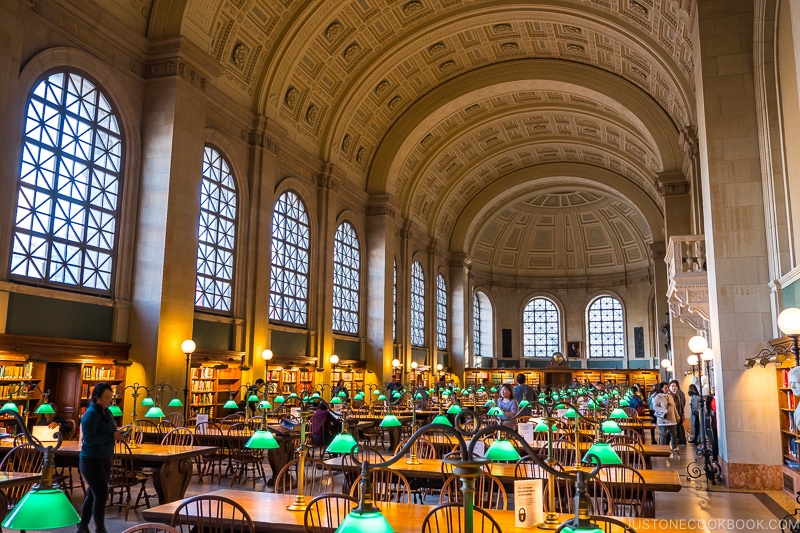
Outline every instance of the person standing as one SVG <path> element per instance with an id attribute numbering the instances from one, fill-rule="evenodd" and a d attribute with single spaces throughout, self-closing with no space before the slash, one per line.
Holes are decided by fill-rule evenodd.
<path id="1" fill-rule="evenodd" d="M 690 410 L 691 432 L 691 438 L 687 441 L 694 444 L 697 443 L 702 443 L 703 439 L 701 434 L 700 413 L 700 403 L 702 399 L 695 384 L 690 384 L 688 388 L 688 394 L 690 398 Z"/>
<path id="2" fill-rule="evenodd" d="M 669 386 L 665 381 L 660 384 L 660 393 L 654 397 L 654 412 L 659 428 L 660 435 L 659 444 L 663 445 L 669 442 L 671 451 L 676 453 L 677 449 L 677 433 L 678 415 L 675 400 L 669 390 Z"/>
<path id="3" fill-rule="evenodd" d="M 526 400 L 532 404 L 534 399 L 534 393 L 532 388 L 526 384 L 526 375 L 520 372 L 516 377 L 517 384 L 513 390 L 513 396 L 519 405 L 524 400 Z M 521 415 L 531 416 L 531 408 L 527 406 L 522 409 Z"/>
<path id="4" fill-rule="evenodd" d="M 672 380 L 669 384 L 670 393 L 672 394 L 675 400 L 678 417 L 677 433 L 678 437 L 677 442 L 680 445 L 686 445 L 686 437 L 684 423 L 685 416 L 686 398 L 685 393 L 680 388 L 680 383 L 676 380 Z"/>
<path id="5" fill-rule="evenodd" d="M 115 421 L 109 410 L 113 397 L 112 387 L 106 383 L 98 383 L 93 389 L 89 406 L 81 419 L 82 446 L 79 456 L 79 471 L 88 485 L 81 510 L 81 520 L 77 527 L 78 533 L 89 533 L 89 523 L 93 516 L 97 533 L 107 533 L 104 520 L 106 501 L 108 497 L 108 485 L 115 442 L 124 439 L 124 434 L 117 430 Z"/>

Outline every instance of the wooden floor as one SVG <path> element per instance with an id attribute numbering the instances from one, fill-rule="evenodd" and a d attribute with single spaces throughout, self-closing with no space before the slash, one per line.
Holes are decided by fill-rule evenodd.
<path id="1" fill-rule="evenodd" d="M 682 489 L 679 493 L 658 493 L 657 519 L 670 520 L 669 529 L 678 529 L 689 532 L 719 533 L 723 531 L 751 531 L 757 533 L 775 533 L 780 531 L 777 525 L 778 517 L 794 510 L 795 502 L 782 492 L 731 492 L 720 486 L 706 490 L 706 483 L 698 480 L 690 481 L 685 477 L 686 466 L 692 459 L 693 446 L 681 447 L 682 454 L 673 458 L 653 458 L 653 468 L 680 469 Z M 122 513 L 110 506 L 107 510 L 106 526 L 109 533 L 118 533 L 142 520 L 140 510 L 132 510 L 126 523 L 122 518 Z M 195 475 L 187 493 L 189 496 L 223 488 L 230 489 L 230 480 L 223 477 L 222 484 L 211 484 L 205 476 L 205 483 L 199 484 Z M 83 496 L 79 489 L 72 499 L 78 508 Z M 59 533 L 74 533 L 75 527 L 52 530 Z M 233 489 L 249 491 L 252 485 L 236 485 Z M 96 530 L 93 523 L 90 530 Z"/>

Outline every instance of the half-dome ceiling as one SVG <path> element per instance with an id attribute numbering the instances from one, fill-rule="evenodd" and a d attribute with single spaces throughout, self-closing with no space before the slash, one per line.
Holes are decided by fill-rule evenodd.
<path id="1" fill-rule="evenodd" d="M 648 225 L 638 210 L 625 201 L 598 190 L 575 191 L 557 190 L 544 193 L 535 193 L 500 210 L 483 224 L 470 250 L 473 268 L 496 279 L 509 278 L 556 278 L 605 276 L 646 272 L 649 266 L 648 244 L 653 241 Z"/>

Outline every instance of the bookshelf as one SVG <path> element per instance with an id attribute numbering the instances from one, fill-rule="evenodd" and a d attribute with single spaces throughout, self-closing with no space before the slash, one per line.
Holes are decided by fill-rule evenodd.
<path id="1" fill-rule="evenodd" d="M 789 385 L 788 373 L 795 364 L 791 358 L 776 368 L 780 420 L 780 425 L 783 460 L 782 465 L 784 490 L 791 495 L 795 496 L 795 486 L 800 484 L 800 459 L 798 453 L 798 432 L 794 422 L 794 413 L 798 400 L 794 395 Z"/>
<path id="2" fill-rule="evenodd" d="M 216 402 L 216 396 L 217 386 L 215 368 L 208 366 L 202 366 L 200 367 L 191 369 L 191 373 L 189 403 L 189 412 L 191 417 L 197 414 L 208 414 L 210 419 L 215 416 L 214 409 Z"/>
<path id="3" fill-rule="evenodd" d="M 238 368 L 225 368 L 223 369 L 216 369 L 216 387 L 217 391 L 214 409 L 217 416 L 221 417 L 236 411 L 223 408 L 223 406 L 233 394 L 234 399 L 241 404 L 246 400 L 240 388 L 241 384 L 241 370 Z"/>
<path id="4" fill-rule="evenodd" d="M 516 385 L 516 377 L 520 372 L 526 376 L 526 383 L 530 386 L 537 387 L 544 384 L 543 374 L 541 371 L 537 371 L 522 369 L 467 369 L 465 372 L 465 386 L 479 386 L 488 383 L 492 387 L 497 387 L 505 383 Z"/>
<path id="5" fill-rule="evenodd" d="M 42 393 L 34 387 L 38 385 L 41 389 L 41 383 L 44 377 L 45 363 L 24 361 L 23 359 L 9 358 L 0 358 L 0 400 L 3 404 L 10 400 L 17 405 L 20 413 L 24 415 L 26 404 L 31 414 L 43 399 Z M 0 418 L 0 423 L 4 427 L 3 431 L 15 432 L 15 420 L 10 416 L 4 416 Z M 39 416 L 31 415 L 34 420 Z"/>
<path id="6" fill-rule="evenodd" d="M 314 358 L 275 354 L 273 359 L 270 363 L 266 377 L 269 388 L 269 394 L 272 399 L 279 394 L 286 396 L 294 392 L 298 394 L 304 391 L 313 392 L 316 381 L 316 359 Z"/>
<path id="7" fill-rule="evenodd" d="M 364 384 L 365 368 L 357 368 L 337 366 L 335 370 L 331 374 L 331 388 L 336 387 L 340 379 L 344 380 L 345 385 L 351 398 L 355 395 L 356 391 L 360 390 L 364 390 Z"/>

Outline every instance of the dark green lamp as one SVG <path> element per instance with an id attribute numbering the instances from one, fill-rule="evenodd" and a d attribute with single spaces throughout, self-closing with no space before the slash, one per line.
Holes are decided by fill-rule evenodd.
<path id="1" fill-rule="evenodd" d="M 397 391 L 396 391 L 392 394 L 392 398 L 395 399 L 397 399 L 401 397 L 401 393 Z"/>
<path id="2" fill-rule="evenodd" d="M 287 400 L 280 394 L 274 398 L 274 402 L 277 404 L 281 404 L 285 402 Z"/>
<path id="3" fill-rule="evenodd" d="M 252 394 L 250 394 L 248 398 L 248 402 L 253 402 L 253 403 L 261 401 L 258 395 L 254 393 Z"/>
<path id="4" fill-rule="evenodd" d="M 380 395 L 381 393 L 382 392 L 378 389 L 374 389 L 376 390 L 373 390 L 372 394 L 375 395 Z"/>
<path id="5" fill-rule="evenodd" d="M 51 415 L 55 414 L 55 412 L 50 403 L 42 403 L 35 409 L 34 414 L 51 414 Z"/>
<path id="6" fill-rule="evenodd" d="M 574 408 L 569 408 L 563 415 L 565 418 L 574 419 L 578 417 L 578 414 Z"/>
<path id="7" fill-rule="evenodd" d="M 144 416 L 147 418 L 164 418 L 165 415 L 160 407 L 154 405 L 148 409 Z"/>
<path id="8" fill-rule="evenodd" d="M 340 397 L 336 396 L 330 400 L 330 403 L 334 405 L 338 405 L 343 403 L 342 399 Z"/>
<path id="9" fill-rule="evenodd" d="M 402 424 L 396 416 L 391 414 L 387 414 L 380 423 L 380 427 L 400 427 Z"/>
<path id="10" fill-rule="evenodd" d="M 490 408 L 488 412 L 487 413 L 488 416 L 493 416 L 500 417 L 504 416 L 504 411 L 498 406 L 493 406 L 495 407 Z"/>
<path id="11" fill-rule="evenodd" d="M 503 439 L 497 439 L 492 442 L 486 454 L 486 458 L 492 461 L 519 461 L 520 456 L 514 445 L 510 441 Z"/>
<path id="12" fill-rule="evenodd" d="M 519 408 L 522 409 L 530 405 L 530 402 L 527 400 L 521 400 L 523 401 L 519 402 Z"/>
<path id="13" fill-rule="evenodd" d="M 617 423 L 613 420 L 607 420 L 601 423 L 601 427 L 602 431 L 606 434 L 617 434 L 622 433 L 622 430 Z"/>
<path id="14" fill-rule="evenodd" d="M 289 394 L 288 399 L 290 400 L 299 398 L 298 397 L 298 395 L 294 392 L 293 392 Z M 318 394 L 317 397 L 319 397 Z"/>
<path id="15" fill-rule="evenodd" d="M 378 510 L 366 512 L 359 512 L 357 508 L 346 515 L 340 526 L 336 529 L 335 533 L 394 533 L 393 529 L 388 522 L 383 514 Z"/>
<path id="16" fill-rule="evenodd" d="M 278 449 L 280 446 L 271 431 L 264 429 L 256 430 L 245 445 L 245 448 L 252 449 Z"/>
<path id="17" fill-rule="evenodd" d="M 325 452 L 340 454 L 350 454 L 353 448 L 357 446 L 357 442 L 353 436 L 347 433 L 341 433 L 336 435 L 327 448 Z"/>
<path id="18" fill-rule="evenodd" d="M 627 419 L 628 417 L 624 410 L 618 407 L 614 409 L 613 409 L 610 415 L 611 419 Z"/>
<path id="19" fill-rule="evenodd" d="M 229 398 L 225 403 L 223 406 L 224 409 L 238 409 L 239 406 L 233 398 Z"/>
<path id="20" fill-rule="evenodd" d="M 377 401 L 384 402 L 388 399 L 387 398 L 385 395 L 381 394 L 377 399 Z"/>
<path id="21" fill-rule="evenodd" d="M 124 414 L 123 413 L 120 407 L 115 404 L 109 407 L 109 411 L 113 417 L 121 416 Z"/>
<path id="22" fill-rule="evenodd" d="M 311 399 L 316 399 L 321 398 L 321 396 L 319 392 L 316 391 L 311 395 Z"/>
<path id="23" fill-rule="evenodd" d="M 447 414 L 454 415 L 459 413 L 463 410 L 462 409 L 460 405 L 456 403 L 454 403 L 447 409 Z"/>
<path id="24" fill-rule="evenodd" d="M 487 400 L 484 405 L 484 407 L 491 407 L 496 403 L 492 400 Z"/>
<path id="25" fill-rule="evenodd" d="M 417 393 L 414 395 L 414 399 L 417 400 L 422 400 L 424 398 L 422 394 L 421 393 Z"/>
<path id="26" fill-rule="evenodd" d="M 155 405 L 155 400 L 149 395 L 142 399 L 141 404 L 142 406 L 147 407 L 151 407 Z"/>
<path id="27" fill-rule="evenodd" d="M 540 419 L 536 426 L 534 427 L 534 431 L 537 432 L 545 432 L 549 430 L 549 426 L 545 423 L 543 419 Z"/>
<path id="28" fill-rule="evenodd" d="M 448 426 L 449 427 L 453 427 L 451 422 L 449 420 L 445 415 L 439 414 L 432 420 L 431 424 Z"/>
<path id="29" fill-rule="evenodd" d="M 19 409 L 15 403 L 10 400 L 4 404 L 0 410 L 4 410 L 11 411 L 18 413 L 19 413 Z"/>
<path id="30" fill-rule="evenodd" d="M 496 387 L 492 387 L 490 390 L 491 393 L 497 393 L 498 391 L 498 389 Z"/>
<path id="31" fill-rule="evenodd" d="M 354 396 L 354 401 L 364 401 L 365 399 L 365 397 L 363 393 L 361 391 Z"/>
<path id="32" fill-rule="evenodd" d="M 175 396 L 168 402 L 168 407 L 182 407 L 183 405 L 182 401 L 176 396 Z"/>
<path id="33" fill-rule="evenodd" d="M 339 391 L 338 396 L 338 397 L 343 398 L 345 398 L 347 395 L 347 393 L 343 391 Z"/>
<path id="34" fill-rule="evenodd" d="M 260 401 L 258 405 L 257 406 L 258 409 L 265 410 L 270 410 L 272 409 L 272 405 L 267 399 Z"/>
<path id="35" fill-rule="evenodd" d="M 620 407 L 629 407 L 630 405 L 630 403 L 628 399 L 624 398 L 622 399 L 621 399 L 619 403 Z"/>
<path id="36" fill-rule="evenodd" d="M 598 457 L 603 465 L 621 465 L 623 462 L 611 445 L 607 442 L 594 442 L 586 452 L 586 456 L 592 455 L 592 454 Z M 596 464 L 596 461 L 595 457 L 590 457 L 589 461 Z"/>

